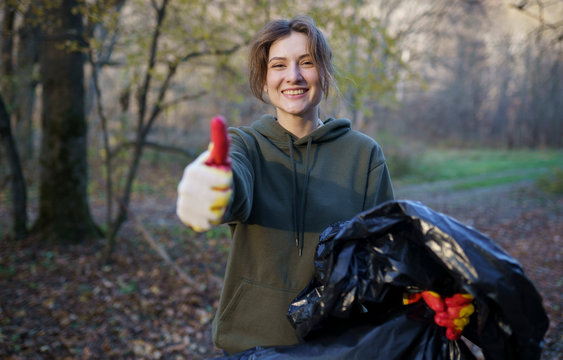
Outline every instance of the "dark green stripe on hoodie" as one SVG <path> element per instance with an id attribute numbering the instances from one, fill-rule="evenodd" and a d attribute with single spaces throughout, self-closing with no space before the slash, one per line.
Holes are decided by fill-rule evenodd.
<path id="1" fill-rule="evenodd" d="M 393 198 L 392 186 L 382 149 L 371 137 L 351 129 L 350 121 L 345 119 L 329 119 L 309 135 L 298 139 L 282 127 L 272 115 L 265 115 L 249 127 L 229 129 L 232 140 L 231 152 L 234 196 L 223 219 L 230 225 L 233 237 L 219 306 L 213 325 L 213 337 L 217 346 L 230 353 L 237 352 L 257 346 L 287 345 L 296 343 L 297 339 L 285 314 L 292 300 L 312 279 L 314 268 L 314 255 L 321 231 L 333 222 L 350 219 L 358 213 Z"/>

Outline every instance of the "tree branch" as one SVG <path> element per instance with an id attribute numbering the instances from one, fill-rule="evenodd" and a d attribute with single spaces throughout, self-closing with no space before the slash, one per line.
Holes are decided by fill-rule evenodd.
<path id="1" fill-rule="evenodd" d="M 155 142 L 145 141 L 144 146 L 160 151 L 179 154 L 191 159 L 195 158 L 198 154 L 197 152 L 193 151 L 186 150 L 183 148 L 171 145 L 167 145 L 161 144 Z M 111 158 L 115 157 L 123 148 L 136 146 L 138 141 L 127 141 L 121 143 L 114 148 L 110 153 Z"/>
<path id="2" fill-rule="evenodd" d="M 523 1 L 518 4 L 511 4 L 510 6 L 518 11 L 524 15 L 529 17 L 535 20 L 540 24 L 538 29 L 534 30 L 539 34 L 547 29 L 552 30 L 556 32 L 559 30 L 560 32 L 554 36 L 554 41 L 558 42 L 563 40 L 563 22 L 559 21 L 559 22 L 552 23 L 546 22 L 543 13 L 546 5 L 539 2 L 536 3 L 539 8 L 539 14 L 535 14 L 525 7 L 529 5 L 528 1 Z"/>
<path id="3" fill-rule="evenodd" d="M 160 113 L 162 109 L 162 104 L 164 100 L 165 95 L 168 89 L 170 81 L 176 72 L 178 65 L 177 61 L 169 64 L 169 69 L 166 78 L 160 87 L 158 96 L 146 126 L 142 129 L 141 134 L 139 141 L 143 142 L 150 130 L 153 124 L 157 117 Z"/>
<path id="4" fill-rule="evenodd" d="M 178 60 L 181 62 L 186 62 L 193 58 L 209 55 L 229 55 L 237 51 L 241 46 L 241 44 L 236 44 L 232 47 L 227 49 L 209 49 L 202 51 L 193 52 L 186 55 Z"/>
<path id="5" fill-rule="evenodd" d="M 152 76 L 156 61 L 156 55 L 158 42 L 160 37 L 162 24 L 165 17 L 167 5 L 169 0 L 163 0 L 161 7 L 157 11 L 157 22 L 152 37 L 149 58 L 144 80 L 138 95 L 139 108 L 137 134 L 137 139 L 134 152 L 122 197 L 120 203 L 119 213 L 115 221 L 108 239 L 114 239 L 121 226 L 126 219 L 127 215 L 127 207 L 129 203 L 133 184 L 137 171 L 142 153 L 145 133 L 144 132 L 144 121 L 149 87 L 152 80 Z M 109 261 L 109 253 L 106 257 L 106 261 Z"/>
<path id="6" fill-rule="evenodd" d="M 209 55 L 214 55 L 214 56 L 231 54 L 240 48 L 240 44 L 237 44 L 228 49 L 209 49 L 204 51 L 194 52 L 185 56 L 178 61 L 170 62 L 169 65 L 169 69 L 166 78 L 160 88 L 157 100 L 147 123 L 144 127 L 140 135 L 140 140 L 145 138 L 157 117 L 160 113 L 163 107 L 162 106 L 163 101 L 170 82 L 178 67 L 179 63 L 187 61 L 194 58 Z"/>
<path id="7" fill-rule="evenodd" d="M 160 107 L 162 110 L 173 106 L 185 101 L 188 101 L 196 99 L 201 97 L 207 94 L 207 92 L 205 91 L 200 91 L 199 93 L 193 94 L 188 94 L 174 99 L 168 102 L 161 104 Z"/>
<path id="8" fill-rule="evenodd" d="M 156 54 L 162 26 L 165 16 L 167 4 L 169 0 L 163 0 L 162 6 L 156 9 L 157 13 L 157 22 L 153 34 L 150 49 L 150 53 L 144 80 L 138 95 L 139 107 L 138 130 L 139 135 L 142 133 L 144 125 L 144 117 L 146 110 L 146 104 L 148 92 L 152 78 L 153 70 L 156 63 Z M 153 0 L 153 6 L 157 5 Z"/>

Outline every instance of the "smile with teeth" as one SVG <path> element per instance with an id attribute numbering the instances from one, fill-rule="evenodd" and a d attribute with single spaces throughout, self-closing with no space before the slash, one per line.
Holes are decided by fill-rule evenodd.
<path id="1" fill-rule="evenodd" d="M 287 95 L 300 95 L 306 92 L 306 90 L 304 89 L 288 89 L 290 90 L 285 90 L 281 92 Z"/>

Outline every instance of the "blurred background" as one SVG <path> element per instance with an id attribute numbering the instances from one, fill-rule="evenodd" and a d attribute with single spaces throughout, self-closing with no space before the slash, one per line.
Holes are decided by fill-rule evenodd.
<path id="1" fill-rule="evenodd" d="M 217 354 L 209 341 L 209 328 L 222 282 L 221 277 L 229 246 L 227 228 L 219 227 L 205 234 L 196 234 L 179 223 L 174 213 L 176 187 L 184 166 L 208 145 L 210 118 L 222 113 L 231 126 L 249 125 L 263 113 L 274 113 L 273 106 L 256 101 L 247 86 L 247 47 L 254 33 L 269 20 L 309 14 L 326 35 L 332 47 L 338 88 L 321 105 L 321 117 L 348 117 L 355 128 L 375 138 L 384 148 L 398 197 L 417 200 L 452 215 L 496 238 L 529 269 L 545 298 L 552 321 L 547 343 L 552 359 L 562 355 L 561 302 L 562 271 L 560 246 L 563 175 L 563 6 L 562 0 L 329 0 L 325 1 L 259 0 L 3 0 L 0 11 L 1 34 L 0 117 L 0 278 L 7 282 L 0 292 L 0 355 L 13 358 L 101 357 L 202 358 Z M 556 281 L 539 284 L 548 275 Z M 542 248 L 534 241 L 540 236 Z"/>

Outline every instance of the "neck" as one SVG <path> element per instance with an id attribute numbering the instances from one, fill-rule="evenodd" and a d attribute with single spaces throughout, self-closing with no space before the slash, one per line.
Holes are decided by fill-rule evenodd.
<path id="1" fill-rule="evenodd" d="M 278 122 L 282 127 L 290 132 L 299 138 L 303 137 L 309 134 L 319 127 L 324 125 L 315 113 L 315 117 L 306 118 L 298 116 L 284 116 L 282 117 L 278 116 Z"/>

